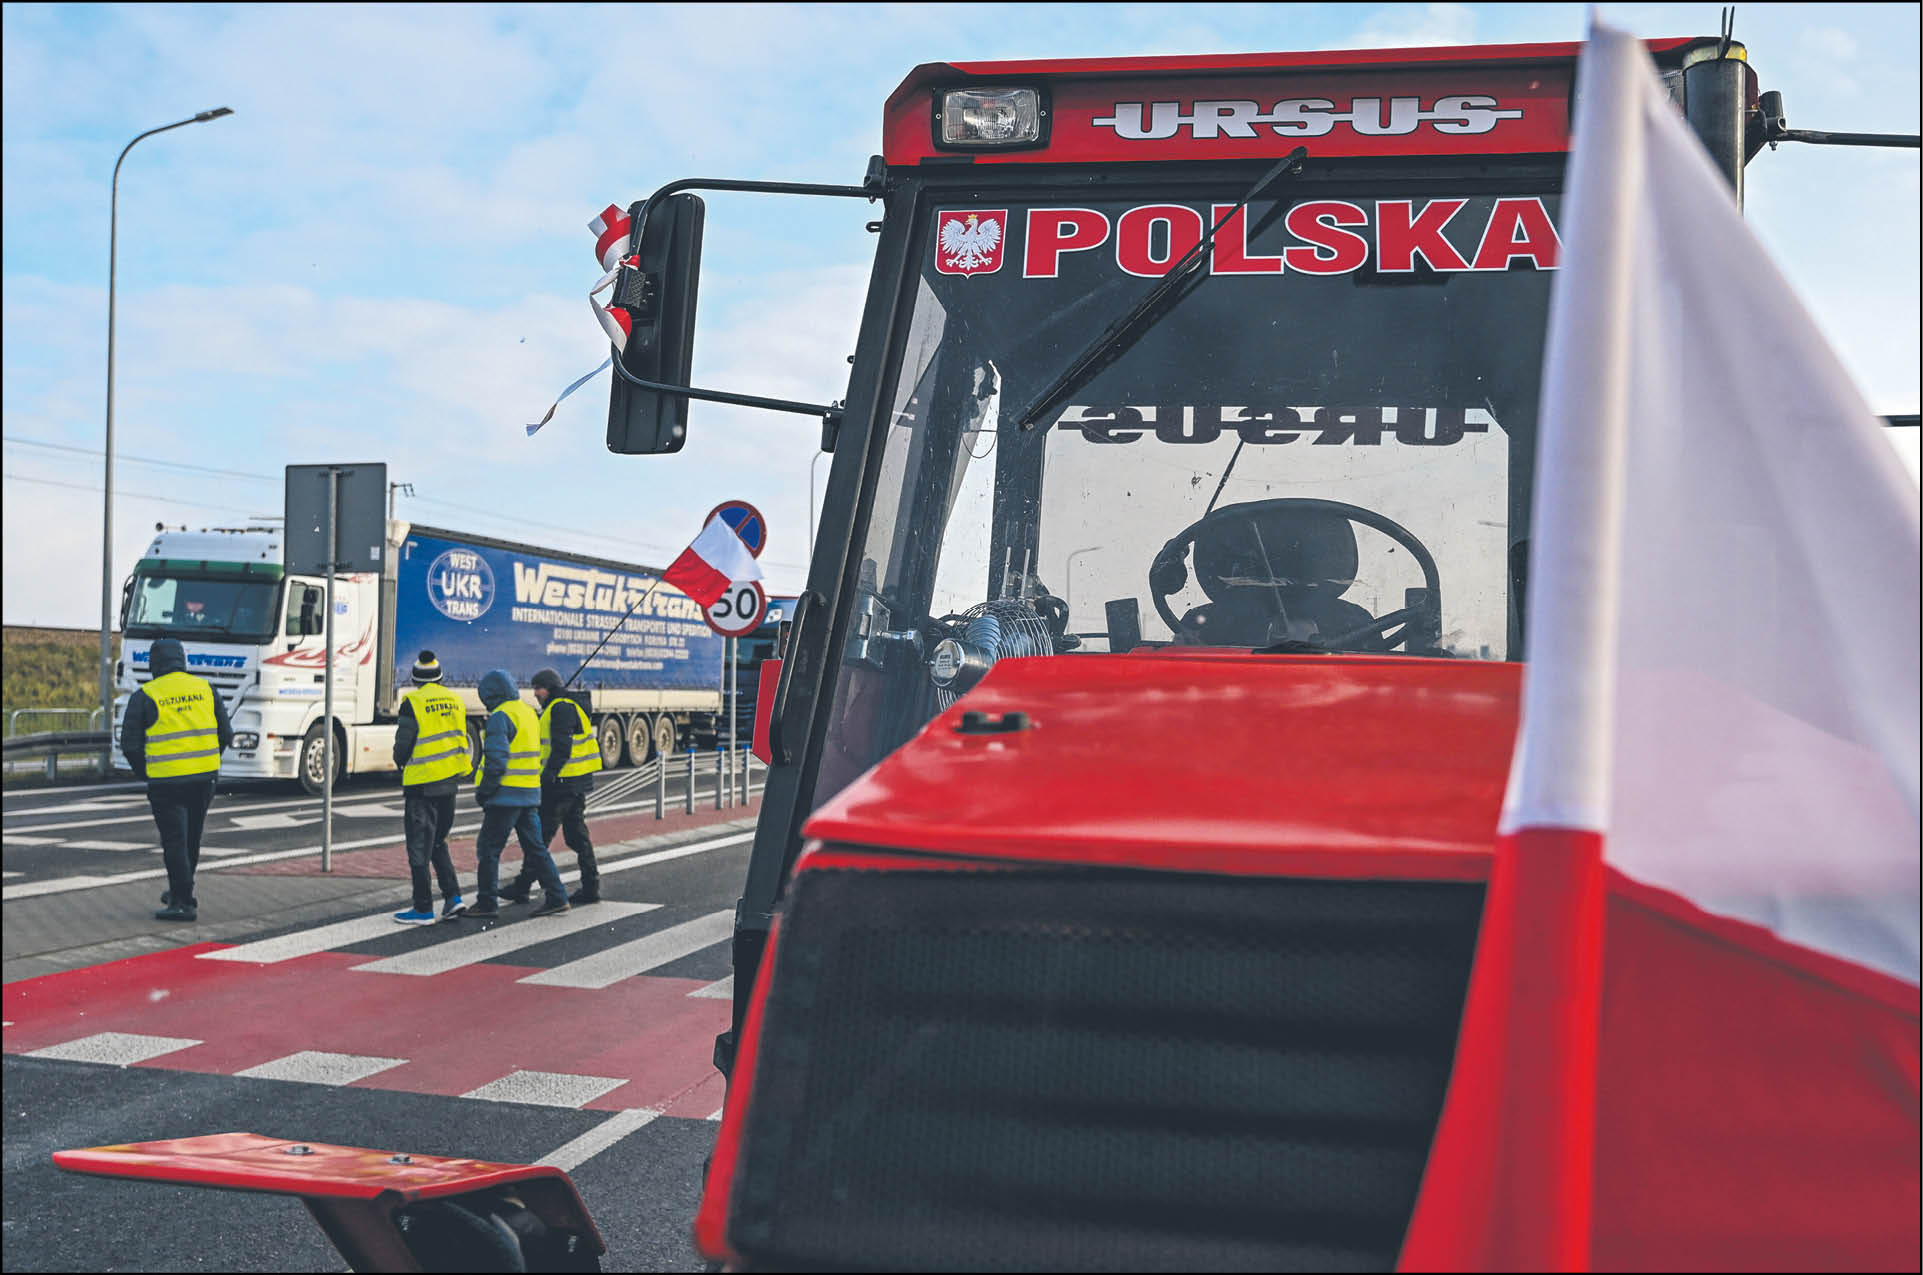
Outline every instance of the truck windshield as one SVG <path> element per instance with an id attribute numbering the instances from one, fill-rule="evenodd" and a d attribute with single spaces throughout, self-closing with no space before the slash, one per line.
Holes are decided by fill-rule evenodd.
<path id="1" fill-rule="evenodd" d="M 279 581 L 177 575 L 140 571 L 134 578 L 125 625 L 126 636 L 137 638 L 175 637 L 185 640 L 232 640 L 267 641 L 274 635 L 281 585 Z"/>
<path id="2" fill-rule="evenodd" d="M 1318 185 L 1257 200 L 1219 234 L 1210 270 L 1113 364 L 1028 430 L 1015 418 L 1234 202 L 1236 185 L 1178 196 L 937 205 L 910 257 L 916 280 L 859 573 L 857 612 L 843 657 L 815 799 L 823 800 L 902 741 L 996 659 L 1174 644 L 1274 651 L 1399 652 L 1436 658 L 1519 659 L 1518 585 L 1558 202 L 1547 186 L 1498 188 L 1472 178 L 1457 186 Z"/>

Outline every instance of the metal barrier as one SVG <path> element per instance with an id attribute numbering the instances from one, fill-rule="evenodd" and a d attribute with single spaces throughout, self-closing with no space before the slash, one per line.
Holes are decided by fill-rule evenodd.
<path id="1" fill-rule="evenodd" d="M 41 708 L 16 709 L 9 713 L 5 738 L 11 739 L 22 736 L 19 724 L 21 717 L 38 718 L 50 718 L 85 717 L 88 730 L 97 730 L 104 710 L 99 707 L 89 709 Z M 58 731 L 63 723 L 54 721 L 42 726 L 36 724 L 36 728 L 26 734 L 40 734 Z"/>
<path id="2" fill-rule="evenodd" d="M 11 774 L 17 761 L 45 756 L 45 776 L 51 780 L 58 778 L 61 755 L 87 754 L 97 763 L 91 769 L 98 771 L 97 759 L 110 742 L 109 732 L 98 730 L 85 731 L 48 731 L 9 737 L 0 742 L 0 756 L 4 757 L 7 771 Z"/>

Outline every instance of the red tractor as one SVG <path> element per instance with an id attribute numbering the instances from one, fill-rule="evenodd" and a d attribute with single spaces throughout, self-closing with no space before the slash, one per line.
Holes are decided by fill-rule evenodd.
<path id="1" fill-rule="evenodd" d="M 1401 1258 L 1454 1063 L 1518 712 L 1540 381 L 1579 44 L 920 66 L 887 101 L 883 150 L 860 185 L 675 181 L 633 208 L 632 258 L 614 298 L 634 321 L 612 394 L 607 443 L 620 454 L 678 451 L 692 398 L 818 415 L 833 462 L 807 585 L 784 632 L 758 746 L 772 765 L 734 939 L 735 1025 L 715 1046 L 731 1089 L 695 1232 L 712 1260 L 767 1269 L 1393 1269 Z M 1729 1057 L 1781 1057 L 1780 1085 L 1858 1085 L 1858 1063 L 1807 1046 L 1854 991 L 1784 964 L 1770 1004 L 1722 1004 L 1689 953 L 1702 936 L 1633 898 L 1611 898 L 1611 994 L 1628 1024 L 1603 1043 L 1592 1255 L 1598 1268 L 1910 1265 L 1916 1261 L 1915 1077 L 1860 1100 L 1861 1125 L 1758 1142 L 1752 1112 L 1780 1095 L 1718 1093 Z M 704 209 L 696 189 L 840 197 L 876 203 L 876 255 L 845 402 L 812 405 L 688 387 Z M 1648 44 L 1677 102 L 1730 182 L 1783 127 L 1780 101 L 1758 90 L 1741 45 L 1710 37 Z M 1698 1022 L 1687 1041 L 1634 1028 L 1635 1024 Z M 1791 1154 L 1854 1139 L 1865 1154 Z"/>

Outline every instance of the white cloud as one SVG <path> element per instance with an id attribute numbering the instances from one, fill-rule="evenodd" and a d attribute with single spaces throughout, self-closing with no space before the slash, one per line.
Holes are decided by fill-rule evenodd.
<path id="1" fill-rule="evenodd" d="M 1375 11 L 1353 36 L 1340 42 L 1343 48 L 1393 48 L 1459 45 L 1475 43 L 1476 15 L 1468 5 L 1453 3 L 1430 3 L 1419 5 L 1397 5 Z"/>

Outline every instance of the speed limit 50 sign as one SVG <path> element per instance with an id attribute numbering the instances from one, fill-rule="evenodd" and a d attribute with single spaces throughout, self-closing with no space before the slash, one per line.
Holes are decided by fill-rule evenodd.
<path id="1" fill-rule="evenodd" d="M 708 625 L 716 633 L 725 637 L 740 637 L 749 635 L 762 624 L 768 605 L 766 594 L 759 582 L 738 582 L 731 585 L 704 613 Z"/>

